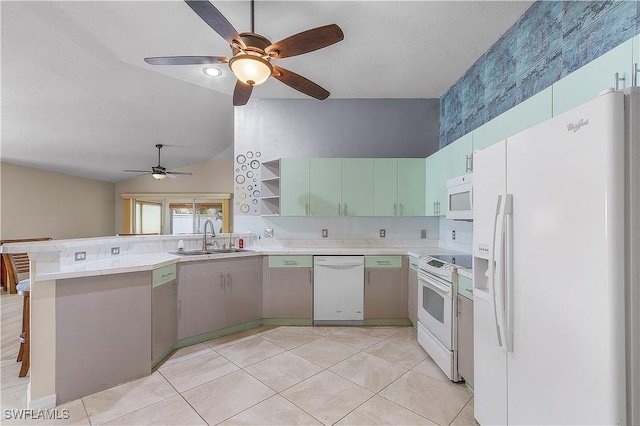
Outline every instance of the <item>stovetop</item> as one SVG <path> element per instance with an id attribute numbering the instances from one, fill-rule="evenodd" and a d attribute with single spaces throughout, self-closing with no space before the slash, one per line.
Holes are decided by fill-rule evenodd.
<path id="1" fill-rule="evenodd" d="M 430 255 L 429 257 L 439 260 L 446 263 L 454 264 L 460 267 L 468 269 L 472 269 L 472 255 Z"/>

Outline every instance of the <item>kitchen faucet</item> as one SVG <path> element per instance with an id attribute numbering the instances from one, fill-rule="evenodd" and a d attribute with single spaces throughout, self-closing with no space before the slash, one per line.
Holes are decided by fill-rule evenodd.
<path id="1" fill-rule="evenodd" d="M 216 236 L 213 222 L 209 219 L 205 220 L 203 236 L 202 249 L 204 251 L 206 251 L 209 244 L 207 242 L 207 225 L 211 225 L 211 236 L 214 237 Z"/>

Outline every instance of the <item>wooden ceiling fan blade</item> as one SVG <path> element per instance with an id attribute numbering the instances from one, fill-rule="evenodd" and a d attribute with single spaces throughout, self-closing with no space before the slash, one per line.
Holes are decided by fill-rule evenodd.
<path id="1" fill-rule="evenodd" d="M 244 48 L 245 45 L 238 33 L 225 17 L 207 0 L 184 0 L 192 10 L 215 31 L 232 46 L 234 41 Z"/>
<path id="2" fill-rule="evenodd" d="M 233 106 L 241 106 L 245 105 L 248 101 L 250 97 L 252 92 L 253 86 L 245 84 L 238 80 L 235 87 L 233 97 Z"/>
<path id="3" fill-rule="evenodd" d="M 265 49 L 267 53 L 271 54 L 274 59 L 279 59 L 299 55 L 323 48 L 338 42 L 344 39 L 344 34 L 338 25 L 334 24 L 324 26 L 315 28 L 291 36 L 275 43 Z"/>
<path id="4" fill-rule="evenodd" d="M 148 63 L 154 65 L 201 65 L 210 64 L 227 63 L 230 59 L 225 56 L 174 56 L 170 57 L 152 57 L 143 59 Z"/>
<path id="5" fill-rule="evenodd" d="M 274 66 L 272 75 L 281 82 L 307 95 L 320 100 L 326 99 L 331 94 L 327 90 L 315 83 L 293 72 L 278 66 Z"/>
<path id="6" fill-rule="evenodd" d="M 141 173 L 150 174 L 154 172 L 147 170 L 138 170 L 126 169 L 122 171 L 124 172 L 128 172 Z"/>

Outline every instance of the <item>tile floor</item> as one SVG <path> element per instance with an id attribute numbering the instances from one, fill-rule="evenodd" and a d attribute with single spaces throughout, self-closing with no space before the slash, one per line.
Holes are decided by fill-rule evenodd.
<path id="1" fill-rule="evenodd" d="M 410 327 L 276 327 L 263 326 L 177 350 L 148 377 L 118 386 L 57 407 L 68 410 L 70 417 L 56 424 L 113 425 L 146 425 L 155 424 L 178 425 L 315 425 L 319 424 L 358 425 L 474 425 L 472 395 L 464 385 L 451 383 L 417 343 L 415 330 Z M 4 419 L 4 409 L 24 408 L 28 378 L 18 379 L 19 363 L 15 362 L 18 346 L 15 342 L 20 326 L 21 296 L 2 294 L 1 299 L 2 363 L 1 392 L 2 424 L 53 424 L 51 420 L 12 421 Z"/>

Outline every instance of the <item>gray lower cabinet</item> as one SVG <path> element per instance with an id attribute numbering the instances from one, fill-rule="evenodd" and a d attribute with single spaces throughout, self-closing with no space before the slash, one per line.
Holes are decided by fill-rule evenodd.
<path id="1" fill-rule="evenodd" d="M 264 310 L 265 318 L 277 319 L 312 319 L 313 301 L 313 279 L 312 256 L 269 256 L 268 280 L 265 284 L 264 293 Z"/>
<path id="2" fill-rule="evenodd" d="M 407 290 L 407 284 L 404 278 L 402 263 L 402 256 L 365 256 L 364 319 L 394 319 L 407 318 L 408 297 Z"/>
<path id="3" fill-rule="evenodd" d="M 172 350 L 177 339 L 178 331 L 178 318 L 177 297 L 178 285 L 176 277 L 176 264 L 154 270 L 152 294 L 152 353 L 151 357 L 153 365 L 157 363 Z"/>
<path id="4" fill-rule="evenodd" d="M 184 303 L 181 307 L 184 318 L 184 337 L 190 337 L 223 328 L 258 319 L 262 317 L 259 271 L 258 265 L 262 263 L 259 258 L 251 257 L 246 259 L 214 260 L 199 262 L 194 262 L 185 266 L 184 283 Z"/>
<path id="5" fill-rule="evenodd" d="M 458 315 L 458 371 L 468 384 L 473 387 L 474 365 L 474 361 L 473 352 L 474 348 L 473 333 L 473 302 L 465 297 L 457 295 Z"/>
<path id="6" fill-rule="evenodd" d="M 408 280 L 408 316 L 414 327 L 417 327 L 418 315 L 418 259 L 413 257 L 409 257 Z"/>
<path id="7" fill-rule="evenodd" d="M 148 271 L 57 280 L 55 300 L 56 353 L 55 362 L 55 380 L 57 403 L 61 404 L 136 379 L 147 376 L 151 373 L 152 301 L 152 273 Z"/>

